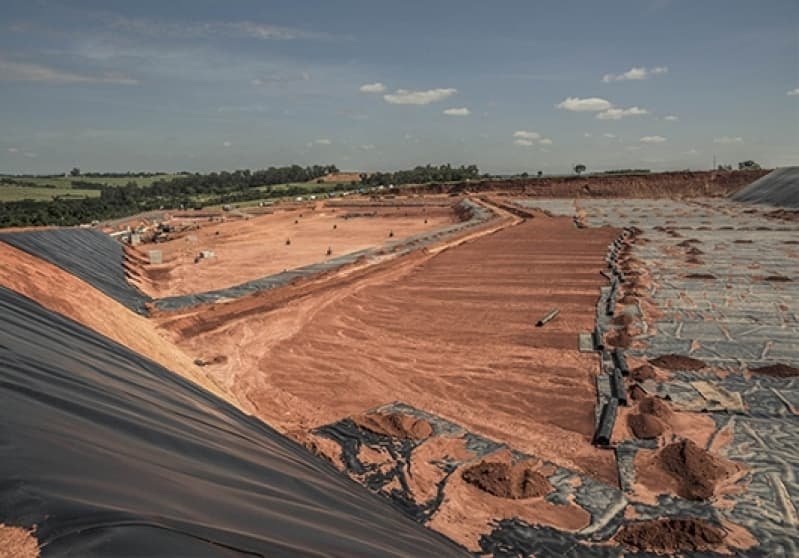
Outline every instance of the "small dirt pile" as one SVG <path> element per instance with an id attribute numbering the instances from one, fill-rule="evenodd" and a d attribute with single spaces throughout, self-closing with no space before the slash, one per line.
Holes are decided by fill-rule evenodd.
<path id="1" fill-rule="evenodd" d="M 427 438 L 432 435 L 433 431 L 429 422 L 423 419 L 397 412 L 390 413 L 370 413 L 353 417 L 352 420 L 358 427 L 380 435 L 403 439 L 422 440 Z"/>
<path id="2" fill-rule="evenodd" d="M 764 278 L 765 281 L 774 282 L 792 282 L 792 279 L 789 277 L 778 275 L 771 275 Z"/>
<path id="3" fill-rule="evenodd" d="M 503 498 L 515 499 L 543 497 L 554 489 L 547 479 L 540 473 L 533 469 L 533 464 L 524 461 L 514 464 L 484 461 L 464 470 L 461 476 L 465 481 L 476 486 L 482 490 L 495 496 Z"/>
<path id="4" fill-rule="evenodd" d="M 683 276 L 687 279 L 692 279 L 713 280 L 717 278 L 713 275 L 708 273 L 693 273 Z"/>
<path id="5" fill-rule="evenodd" d="M 640 439 L 654 439 L 664 434 L 668 425 L 674 414 L 674 412 L 669 405 L 657 397 L 651 396 L 641 398 L 638 404 L 638 413 L 628 416 L 628 424 L 634 435 Z"/>
<path id="6" fill-rule="evenodd" d="M 780 363 L 756 368 L 749 368 L 751 373 L 776 377 L 790 377 L 799 375 L 799 368 L 784 364 Z"/>
<path id="7" fill-rule="evenodd" d="M 640 551 L 671 554 L 678 552 L 695 551 L 707 551 L 723 543 L 726 533 L 721 529 L 710 524 L 703 520 L 691 518 L 667 518 L 634 522 L 622 526 L 615 536 L 615 541 L 629 547 Z"/>
<path id="8" fill-rule="evenodd" d="M 649 363 L 659 368 L 671 370 L 684 370 L 688 371 L 699 370 L 708 366 L 701 360 L 686 356 L 680 355 L 670 354 L 660 356 L 654 359 L 650 359 Z"/>
<path id="9" fill-rule="evenodd" d="M 713 455 L 689 440 L 683 440 L 671 444 L 663 448 L 659 454 L 660 466 L 680 482 L 678 493 L 681 497 L 693 500 L 708 499 L 714 495 L 718 485 L 738 469 L 736 465 Z"/>

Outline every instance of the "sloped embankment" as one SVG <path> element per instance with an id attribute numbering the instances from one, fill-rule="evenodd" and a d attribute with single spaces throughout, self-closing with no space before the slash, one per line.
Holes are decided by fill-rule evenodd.
<path id="1" fill-rule="evenodd" d="M 283 556 L 334 554 L 348 556 L 456 556 L 460 549 L 400 515 L 397 510 L 339 475 L 329 466 L 271 429 L 144 357 L 6 288 L 0 288 L 0 419 L 2 439 L 0 446 L 0 524 L 33 528 L 45 556 L 109 556 L 113 555 L 172 556 Z"/>
<path id="2" fill-rule="evenodd" d="M 762 204 L 790 208 L 799 208 L 799 166 L 778 168 L 777 169 L 755 181 L 732 196 L 732 200 L 749 203 Z"/>

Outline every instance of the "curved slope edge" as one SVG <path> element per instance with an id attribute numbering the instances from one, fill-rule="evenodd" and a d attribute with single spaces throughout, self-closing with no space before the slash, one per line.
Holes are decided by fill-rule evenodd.
<path id="1" fill-rule="evenodd" d="M 264 425 L 176 375 L 120 345 L 5 288 L 0 288 L 0 497 L 0 523 L 35 528 L 44 556 L 87 556 L 139 555 L 156 556 L 447 556 L 460 555 L 465 551 L 403 516 L 388 504 L 338 474 L 333 468 Z"/>
<path id="2" fill-rule="evenodd" d="M 791 208 L 799 208 L 799 166 L 779 168 L 775 170 L 734 194 L 731 198 L 735 201 Z"/>
<path id="3" fill-rule="evenodd" d="M 147 314 L 145 304 L 151 299 L 127 282 L 124 266 L 124 254 L 122 245 L 107 235 L 97 230 L 80 228 L 74 228 L 4 233 L 0 233 L 0 240 L 16 248 L 49 262 L 82 279 L 113 299 L 140 314 Z"/>

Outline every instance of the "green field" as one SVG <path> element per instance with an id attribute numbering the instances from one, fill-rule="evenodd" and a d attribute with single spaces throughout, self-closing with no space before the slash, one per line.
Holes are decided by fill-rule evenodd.
<path id="1" fill-rule="evenodd" d="M 49 201 L 56 197 L 67 196 L 75 198 L 97 197 L 101 194 L 99 190 L 89 190 L 66 188 L 38 187 L 19 186 L 4 184 L 0 184 L 0 202 L 6 202 L 26 200 L 43 201 Z"/>
<path id="2" fill-rule="evenodd" d="M 62 176 L 54 177 L 9 177 L 19 182 L 39 186 L 53 186 L 59 188 L 70 188 L 72 181 L 77 181 L 114 186 L 122 186 L 134 181 L 138 186 L 148 186 L 158 180 L 170 180 L 178 177 L 181 175 L 161 174 L 160 175 L 148 176 L 110 177 L 70 176 L 66 177 Z"/>

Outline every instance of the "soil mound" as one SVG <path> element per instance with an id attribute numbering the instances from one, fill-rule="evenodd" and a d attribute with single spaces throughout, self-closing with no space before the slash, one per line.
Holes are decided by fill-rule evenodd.
<path id="1" fill-rule="evenodd" d="M 611 346 L 621 348 L 628 348 L 631 346 L 633 339 L 631 335 L 627 332 L 626 328 L 622 328 L 617 330 L 608 337 L 608 342 Z"/>
<path id="2" fill-rule="evenodd" d="M 642 399 L 639 403 L 638 409 L 641 413 L 657 417 L 665 420 L 669 420 L 674 416 L 674 412 L 668 404 L 658 397 L 654 396 L 649 396 Z"/>
<path id="3" fill-rule="evenodd" d="M 789 277 L 778 275 L 772 275 L 764 278 L 765 281 L 776 282 L 792 282 L 792 279 Z"/>
<path id="4" fill-rule="evenodd" d="M 706 279 L 711 280 L 717 278 L 713 275 L 708 273 L 692 273 L 684 276 L 687 279 Z"/>
<path id="5" fill-rule="evenodd" d="M 508 463 L 484 461 L 476 465 L 470 467 L 463 471 L 462 478 L 467 482 L 497 497 L 513 499 L 532 498 L 544 496 L 553 490 L 548 480 L 540 473 L 534 470 L 530 462 L 520 462 L 512 465 Z"/>
<path id="6" fill-rule="evenodd" d="M 673 370 L 698 370 L 706 367 L 707 365 L 701 360 L 686 356 L 680 355 L 671 354 L 660 356 L 654 359 L 649 359 L 649 363 L 659 368 Z"/>
<path id="7" fill-rule="evenodd" d="M 373 413 L 357 416 L 352 418 L 353 422 L 359 427 L 370 431 L 377 434 L 403 439 L 421 440 L 427 438 L 432 435 L 433 431 L 429 422 L 423 419 L 401 413 L 396 412 L 392 413 Z"/>
<path id="8" fill-rule="evenodd" d="M 635 414 L 628 417 L 628 424 L 634 435 L 640 439 L 654 439 L 664 434 L 665 430 L 663 422 L 658 418 L 652 415 L 646 414 Z"/>
<path id="9" fill-rule="evenodd" d="M 685 251 L 687 255 L 694 256 L 702 255 L 705 253 L 704 252 L 695 247 L 692 247 Z"/>
<path id="10" fill-rule="evenodd" d="M 666 518 L 629 523 L 621 527 L 615 537 L 616 541 L 624 545 L 641 551 L 672 554 L 676 552 L 695 551 L 705 551 L 721 544 L 727 535 L 723 530 L 699 519 L 689 518 Z"/>
<path id="11" fill-rule="evenodd" d="M 770 365 L 757 368 L 750 368 L 750 372 L 758 374 L 776 377 L 790 377 L 799 375 L 799 368 L 779 363 L 778 364 Z"/>
<path id="12" fill-rule="evenodd" d="M 613 319 L 614 324 L 622 326 L 627 326 L 631 325 L 635 321 L 635 317 L 633 315 L 624 313 L 617 316 Z"/>
<path id="13" fill-rule="evenodd" d="M 680 481 L 679 495 L 687 499 L 696 500 L 708 499 L 714 495 L 718 484 L 732 474 L 736 468 L 734 464 L 716 457 L 689 440 L 683 440 L 671 444 L 663 448 L 660 453 L 660 463 L 664 470 Z"/>

